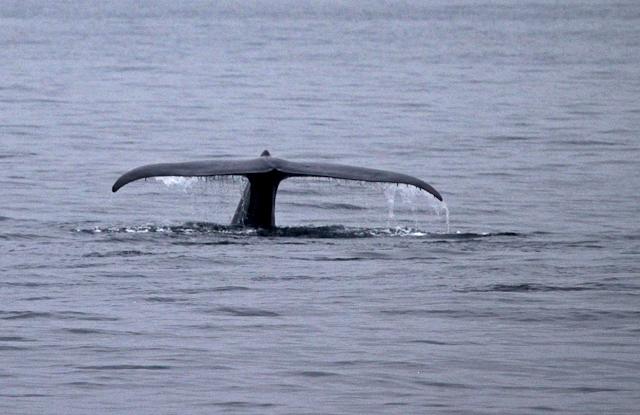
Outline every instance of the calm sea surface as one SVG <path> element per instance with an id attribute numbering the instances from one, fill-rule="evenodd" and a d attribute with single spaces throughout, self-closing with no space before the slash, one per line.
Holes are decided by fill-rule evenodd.
<path id="1" fill-rule="evenodd" d="M 515 414 L 519 413 L 634 414 L 640 406 L 640 9 L 637 2 L 564 1 L 354 2 L 177 2 L 72 2 L 2 1 L 0 9 L 0 414 L 393 413 Z M 114 195 L 109 188 L 121 173 L 147 163 L 258 156 L 265 148 L 285 159 L 344 163 L 399 171 L 422 178 L 442 192 L 449 212 L 429 196 L 401 187 L 323 180 L 287 180 L 279 191 L 275 232 L 243 231 L 227 227 L 244 186 L 242 180 L 153 180 L 132 183 Z"/>

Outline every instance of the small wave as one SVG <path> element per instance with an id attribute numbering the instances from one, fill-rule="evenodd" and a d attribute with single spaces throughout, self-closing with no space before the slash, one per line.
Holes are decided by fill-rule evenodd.
<path id="1" fill-rule="evenodd" d="M 295 259 L 305 261 L 314 261 L 312 262 L 321 261 L 333 261 L 337 262 L 344 261 L 360 261 L 370 259 L 370 258 L 358 256 L 356 258 L 355 256 L 351 257 L 337 257 L 321 256 L 317 256 L 319 257 L 307 258 L 303 257 L 293 258 Z"/>
<path id="2" fill-rule="evenodd" d="M 589 309 L 569 308 L 560 313 L 547 309 L 540 309 L 537 313 L 517 312 L 501 315 L 502 319 L 529 323 L 532 322 L 571 322 L 582 324 L 589 322 L 617 321 L 620 322 L 624 321 L 635 322 L 640 318 L 640 311 L 632 310 L 595 310 Z"/>
<path id="3" fill-rule="evenodd" d="M 187 294 L 191 295 L 198 294 L 214 292 L 220 292 L 243 291 L 248 291 L 252 289 L 242 286 L 220 286 L 218 287 L 212 287 L 194 288 L 176 289 L 175 291 L 183 294 Z"/>
<path id="4" fill-rule="evenodd" d="M 152 255 L 152 252 L 146 252 L 135 250 L 122 250 L 123 251 L 98 252 L 92 252 L 88 254 L 83 255 L 83 257 L 88 258 L 98 258 L 119 257 L 130 257 L 148 255 Z"/>
<path id="5" fill-rule="evenodd" d="M 106 384 L 102 383 L 93 382 L 81 381 L 76 381 L 72 382 L 68 382 L 63 385 L 68 386 L 70 386 L 75 388 L 90 389 L 97 389 L 102 388 L 106 386 Z"/>
<path id="6" fill-rule="evenodd" d="M 29 339 L 24 337 L 18 336 L 0 336 L 0 342 L 5 342 L 3 341 L 10 342 L 26 342 L 33 341 Z"/>
<path id="7" fill-rule="evenodd" d="M 280 315 L 278 313 L 266 310 L 252 308 L 240 307 L 222 307 L 212 310 L 217 313 L 221 313 L 233 316 L 242 317 L 279 317 Z"/>
<path id="8" fill-rule="evenodd" d="M 497 135 L 499 136 L 494 136 L 488 137 L 488 140 L 500 142 L 526 141 L 534 140 L 538 138 L 537 137 L 531 136 L 527 136 L 507 135 Z"/>
<path id="9" fill-rule="evenodd" d="M 0 286 L 18 287 L 31 288 L 45 287 L 54 286 L 61 286 L 66 285 L 61 283 L 35 282 L 30 281 L 26 281 L 24 282 L 4 282 L 0 283 Z"/>
<path id="10" fill-rule="evenodd" d="M 0 239 L 9 240 L 25 240 L 29 241 L 30 240 L 47 239 L 51 239 L 52 237 L 45 235 L 41 234 L 19 233 L 5 233 L 0 235 Z"/>
<path id="11" fill-rule="evenodd" d="M 387 310 L 381 310 L 380 313 L 384 315 L 395 316 L 430 316 L 437 317 L 460 318 L 494 318 L 499 316 L 498 312 L 486 311 L 477 311 L 453 309 L 391 309 Z"/>
<path id="12" fill-rule="evenodd" d="M 620 143 L 613 141 L 595 140 L 583 139 L 578 140 L 565 140 L 560 143 L 564 145 L 577 146 L 620 146 Z"/>
<path id="13" fill-rule="evenodd" d="M 416 237 L 439 238 L 446 234 L 437 234 L 417 229 L 404 227 L 384 228 L 347 227 L 340 225 L 330 225 L 328 226 L 303 226 L 281 227 L 268 230 L 258 230 L 256 235 L 263 236 L 314 238 L 326 238 L 331 239 L 354 238 L 391 237 Z"/>
<path id="14" fill-rule="evenodd" d="M 30 297 L 22 298 L 23 301 L 41 301 L 50 300 L 54 298 L 55 297 L 45 296 L 37 296 L 35 297 Z"/>
<path id="15" fill-rule="evenodd" d="M 228 240 L 220 240 L 212 241 L 208 240 L 206 241 L 178 241 L 174 242 L 175 245 L 188 246 L 211 246 L 232 245 L 247 245 L 247 242 L 243 242 Z"/>
<path id="16" fill-rule="evenodd" d="M 145 297 L 145 302 L 156 303 L 173 303 L 185 301 L 185 300 L 181 298 L 169 297 L 155 296 Z"/>
<path id="17" fill-rule="evenodd" d="M 100 276 L 105 278 L 124 279 L 143 279 L 148 278 L 147 275 L 133 272 L 132 273 L 126 272 L 115 271 L 113 272 L 103 272 L 99 273 Z"/>
<path id="18" fill-rule="evenodd" d="M 422 380 L 415 380 L 414 383 L 422 386 L 426 386 L 430 388 L 436 388 L 457 389 L 474 389 L 474 386 L 466 384 L 449 382 L 434 381 Z"/>
<path id="19" fill-rule="evenodd" d="M 90 334 L 88 335 L 99 334 L 106 334 L 113 333 L 108 331 L 99 329 L 87 328 L 65 328 L 61 330 L 63 331 L 72 334 L 85 335 Z"/>
<path id="20" fill-rule="evenodd" d="M 609 290 L 613 288 L 618 288 L 627 289 L 628 287 L 624 285 L 618 285 L 614 286 L 600 283 L 588 283 L 571 286 L 566 286 L 548 285 L 536 283 L 522 283 L 518 284 L 495 284 L 480 288 L 471 288 L 459 290 L 461 292 L 511 292 L 515 293 L 530 292 L 565 292 L 578 291 L 601 290 Z"/>
<path id="21" fill-rule="evenodd" d="M 0 319 L 5 320 L 36 319 L 84 320 L 85 321 L 115 321 L 120 320 L 117 318 L 94 314 L 79 312 L 68 311 L 55 313 L 31 311 L 0 311 Z"/>
<path id="22" fill-rule="evenodd" d="M 312 370 L 308 370 L 304 371 L 294 372 L 295 375 L 306 377 L 314 378 L 325 377 L 338 376 L 338 374 L 333 372 L 322 371 Z"/>
<path id="23" fill-rule="evenodd" d="M 117 73 L 136 72 L 152 72 L 160 69 L 156 66 L 150 65 L 106 65 L 99 68 L 102 70 L 109 71 Z"/>
<path id="24" fill-rule="evenodd" d="M 164 370 L 171 369 L 171 366 L 163 365 L 146 365 L 124 364 L 118 365 L 104 365 L 84 366 L 80 366 L 79 369 L 88 370 Z"/>
<path id="25" fill-rule="evenodd" d="M 237 234 L 248 233 L 253 230 L 245 230 L 240 228 L 204 222 L 187 222 L 182 225 L 165 225 L 167 226 L 149 224 L 132 226 L 115 226 L 101 227 L 97 226 L 91 229 L 83 228 L 76 228 L 74 232 L 90 234 L 144 234 L 148 233 L 171 234 L 207 234 L 211 233 L 218 234 L 226 234 L 233 233 Z"/>
<path id="26" fill-rule="evenodd" d="M 49 318 L 53 315 L 51 313 L 43 312 L 22 311 L 18 311 L 8 312 L 4 311 L 0 313 L 0 319 L 7 320 L 31 319 L 34 318 Z"/>
<path id="27" fill-rule="evenodd" d="M 23 351 L 28 350 L 31 348 L 23 346 L 5 345 L 0 345 L 0 352 L 5 351 Z"/>
<path id="28" fill-rule="evenodd" d="M 513 232 L 483 232 L 479 233 L 469 232 L 454 232 L 456 233 L 435 234 L 431 234 L 432 237 L 440 239 L 463 240 L 477 239 L 481 238 L 502 237 L 519 237 L 524 235 L 519 233 Z"/>
<path id="29" fill-rule="evenodd" d="M 242 401 L 226 401 L 224 402 L 216 402 L 208 404 L 201 404 L 198 406 L 210 406 L 221 407 L 230 409 L 251 408 L 268 408 L 275 407 L 277 404 L 269 403 L 257 403 Z"/>
<path id="30" fill-rule="evenodd" d="M 33 398 L 48 397 L 51 395 L 33 393 L 17 394 L 12 394 L 0 393 L 0 397 L 15 398 Z"/>
<path id="31" fill-rule="evenodd" d="M 431 340 L 423 339 L 425 340 L 412 340 L 408 342 L 411 343 L 424 344 L 433 345 L 452 345 L 452 343 L 443 342 L 439 341 Z"/>
<path id="32" fill-rule="evenodd" d="M 254 281 L 303 281 L 312 280 L 325 281 L 332 280 L 335 278 L 326 276 L 318 277 L 306 275 L 292 275 L 288 276 L 258 276 L 250 278 Z M 306 260 L 303 257 L 302 260 Z M 296 259 L 301 259 L 300 257 Z"/>
<path id="33" fill-rule="evenodd" d="M 246 237 L 250 236 L 269 237 L 337 239 L 348 238 L 397 237 L 412 237 L 442 240 L 465 240 L 494 237 L 518 237 L 524 235 L 514 232 L 482 232 L 478 233 L 470 232 L 438 233 L 407 227 L 370 228 L 366 227 L 349 227 L 341 225 L 311 226 L 292 226 L 276 227 L 271 229 L 249 228 L 205 222 L 187 222 L 181 225 L 155 225 L 151 224 L 131 226 L 117 226 L 86 228 L 75 228 L 74 232 L 89 234 L 156 234 L 179 235 L 213 235 Z M 115 251 L 104 253 L 90 253 L 86 256 L 97 257 L 150 255 L 151 253 L 132 250 L 134 251 Z M 244 243 L 236 239 L 230 240 L 226 240 L 199 242 L 201 241 L 177 241 L 176 244 L 190 245 L 209 244 L 213 245 L 240 244 Z"/>
<path id="34" fill-rule="evenodd" d="M 271 229 L 263 229 L 245 228 L 234 226 L 229 226 L 203 222 L 188 222 L 182 225 L 164 226 L 151 225 L 96 227 L 89 229 L 76 228 L 74 232 L 90 234 L 148 234 L 201 235 L 211 234 L 225 236 L 248 236 L 281 237 L 335 238 L 353 238 L 383 236 L 425 236 L 426 232 L 408 228 L 352 228 L 339 225 L 329 226 L 304 226 L 278 227 Z M 93 253 L 87 255 L 100 256 L 122 256 L 123 250 L 110 253 Z M 238 243 L 233 241 L 217 241 L 213 244 Z"/>
<path id="35" fill-rule="evenodd" d="M 555 286 L 530 283 L 525 283 L 521 284 L 494 284 L 483 291 L 510 292 L 539 292 L 562 291 L 579 291 L 588 290 L 591 288 L 576 286 Z M 484 290 L 476 290 L 480 292 Z"/>

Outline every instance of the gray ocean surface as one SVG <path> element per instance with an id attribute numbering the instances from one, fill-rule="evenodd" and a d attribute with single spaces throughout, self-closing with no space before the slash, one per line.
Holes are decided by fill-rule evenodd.
<path id="1" fill-rule="evenodd" d="M 412 1 L 232 1 L 70 2 L 4 1 L 0 3 L 0 414 L 179 414 L 240 413 L 309 414 L 517 414 L 522 413 L 635 414 L 640 404 L 640 5 L 634 1 Z M 110 186 L 124 171 L 148 163 L 256 157 L 265 149 L 282 159 L 341 163 L 400 171 L 426 180 L 443 194 L 448 210 L 426 194 L 402 187 L 331 180 L 290 179 L 281 184 L 276 209 L 278 228 L 271 232 L 227 227 L 242 192 L 243 180 L 150 180 L 131 183 L 114 195 Z"/>

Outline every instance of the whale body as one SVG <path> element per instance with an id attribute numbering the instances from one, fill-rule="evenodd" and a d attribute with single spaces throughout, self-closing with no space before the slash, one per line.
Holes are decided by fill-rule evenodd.
<path id="1" fill-rule="evenodd" d="M 426 182 L 412 176 L 396 172 L 330 163 L 294 162 L 272 157 L 266 149 L 258 158 L 239 160 L 216 160 L 173 163 L 150 164 L 130 170 L 117 179 L 112 188 L 112 192 L 117 192 L 123 186 L 133 181 L 152 177 L 173 176 L 199 177 L 236 175 L 246 177 L 248 181 L 233 218 L 232 225 L 260 228 L 271 228 L 275 226 L 275 202 L 278 186 L 282 180 L 292 177 L 322 177 L 369 182 L 394 183 L 412 185 L 429 193 L 439 200 L 444 200 L 439 192 Z"/>

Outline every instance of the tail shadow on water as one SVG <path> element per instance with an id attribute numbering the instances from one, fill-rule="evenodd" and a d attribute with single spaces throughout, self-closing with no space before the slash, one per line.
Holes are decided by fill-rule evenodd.
<path id="1" fill-rule="evenodd" d="M 275 227 L 275 203 L 278 187 L 281 181 L 293 177 L 320 177 L 367 182 L 390 183 L 409 185 L 426 192 L 443 203 L 443 199 L 439 192 L 427 183 L 415 177 L 390 171 L 327 163 L 308 163 L 292 162 L 272 157 L 266 149 L 259 158 L 244 160 L 217 160 L 177 163 L 152 164 L 136 168 L 122 175 L 113 185 L 112 191 L 116 192 L 125 185 L 133 181 L 154 177 L 170 177 L 174 176 L 191 177 L 244 176 L 248 181 L 232 221 L 232 226 L 259 230 L 261 234 L 274 233 L 278 235 L 284 231 Z M 299 231 L 289 230 L 294 234 Z"/>

